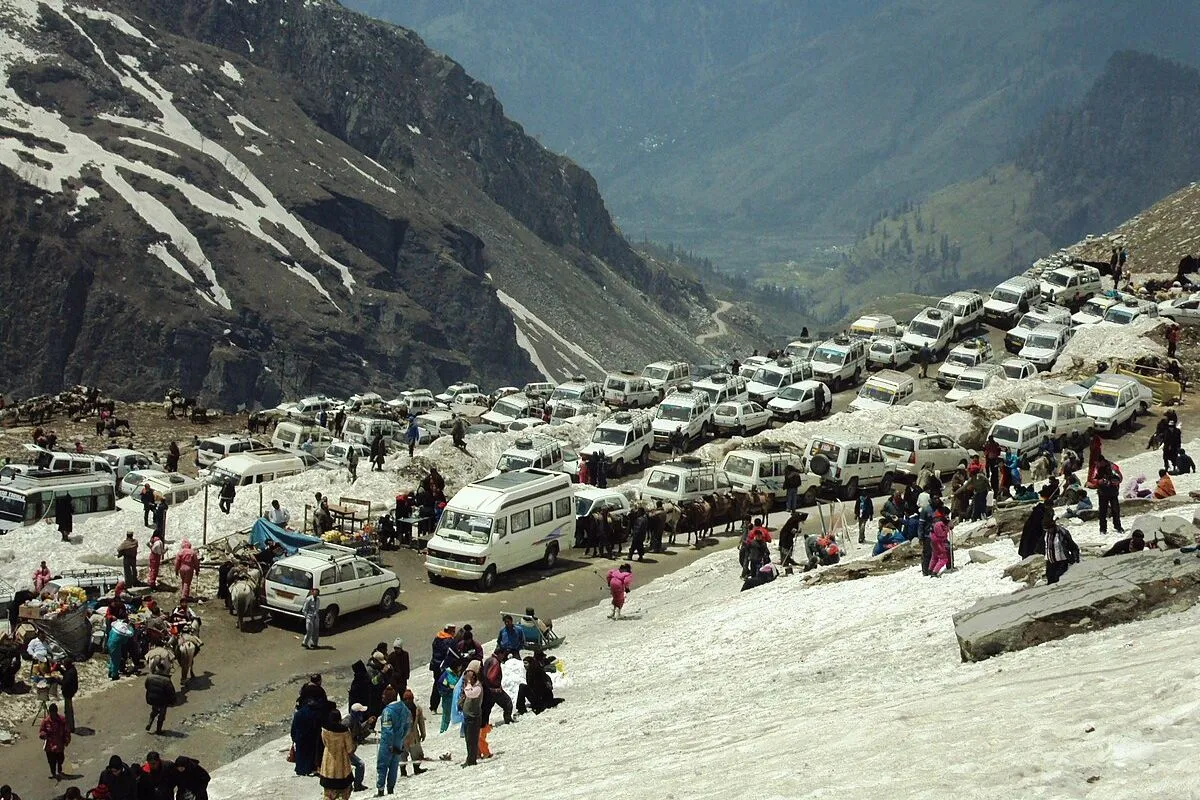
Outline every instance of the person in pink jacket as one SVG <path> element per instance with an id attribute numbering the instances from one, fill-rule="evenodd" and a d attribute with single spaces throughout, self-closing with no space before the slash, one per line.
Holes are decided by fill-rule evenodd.
<path id="1" fill-rule="evenodd" d="M 199 555 L 193 548 L 189 540 L 183 539 L 181 550 L 175 560 L 175 574 L 179 577 L 181 584 L 181 598 L 190 598 L 190 589 L 192 581 L 199 569 Z"/>
<path id="2" fill-rule="evenodd" d="M 612 596 L 612 610 L 608 616 L 612 619 L 620 618 L 626 595 L 632 590 L 632 568 L 630 564 L 623 564 L 618 568 L 614 568 L 607 573 L 607 582 Z"/>
<path id="3" fill-rule="evenodd" d="M 50 581 L 52 577 L 51 572 L 48 568 L 46 561 L 41 561 L 40 566 L 33 572 L 33 580 L 34 590 L 39 596 L 44 588 Z"/>
<path id="4" fill-rule="evenodd" d="M 947 510 L 943 505 L 935 513 L 931 537 L 933 552 L 930 568 L 931 575 L 937 577 L 949 567 L 950 563 L 951 546 L 949 537 L 952 527 Z"/>
<path id="5" fill-rule="evenodd" d="M 160 568 L 165 551 L 165 544 L 162 537 L 155 533 L 151 538 L 149 550 L 149 567 L 148 584 L 151 589 L 157 589 L 157 582 Z"/>

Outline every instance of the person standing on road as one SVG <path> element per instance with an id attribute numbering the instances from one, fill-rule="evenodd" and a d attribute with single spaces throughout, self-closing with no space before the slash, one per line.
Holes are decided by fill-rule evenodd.
<path id="1" fill-rule="evenodd" d="M 860 488 L 856 504 L 856 510 L 855 514 L 858 524 L 858 529 L 859 533 L 858 542 L 862 544 L 866 543 L 865 534 L 866 524 L 874 519 L 874 512 L 873 501 L 866 491 Z"/>
<path id="2" fill-rule="evenodd" d="M 60 689 L 63 699 L 63 709 L 69 732 L 73 734 L 75 730 L 75 724 L 73 700 L 78 691 L 79 686 L 78 671 L 73 660 L 69 659 L 61 665 Z"/>
<path id="3" fill-rule="evenodd" d="M 318 649 L 320 620 L 320 608 L 319 591 L 318 587 L 312 587 L 302 607 L 302 613 L 305 623 L 305 634 L 302 645 L 306 649 L 314 650 Z"/>
<path id="4" fill-rule="evenodd" d="M 180 552 L 176 556 L 174 567 L 175 574 L 179 577 L 181 585 L 180 591 L 182 600 L 190 599 L 191 584 L 199 570 L 200 563 L 198 554 L 193 548 L 189 539 L 183 539 Z"/>
<path id="5" fill-rule="evenodd" d="M 414 451 L 420 437 L 420 432 L 415 415 L 410 415 L 408 427 L 405 436 L 408 447 L 409 455 L 411 459 L 414 455 Z"/>
<path id="6" fill-rule="evenodd" d="M 920 378 L 927 378 L 928 369 L 933 359 L 933 354 L 928 344 L 923 344 L 918 353 L 918 362 L 920 366 Z"/>
<path id="7" fill-rule="evenodd" d="M 139 545 L 132 531 L 128 531 L 125 538 L 118 547 L 116 553 L 122 560 L 124 580 L 127 586 L 136 586 L 138 582 L 137 565 L 136 561 Z"/>
<path id="8" fill-rule="evenodd" d="M 51 703 L 48 707 L 47 714 L 43 720 L 39 729 L 39 737 L 43 742 L 43 747 L 50 770 L 50 779 L 61 780 L 64 776 L 63 768 L 65 757 L 65 748 L 70 745 L 71 737 L 67 720 L 58 713 L 58 704 Z"/>
<path id="9" fill-rule="evenodd" d="M 638 561 L 642 561 L 646 552 L 645 545 L 649 522 L 649 512 L 643 508 L 635 508 L 631 515 L 630 527 L 631 535 L 629 557 L 632 561 L 636 550 Z"/>
<path id="10" fill-rule="evenodd" d="M 177 699 L 176 691 L 169 675 L 162 672 L 152 672 L 145 678 L 145 700 L 150 709 L 149 719 L 145 727 L 145 731 L 151 731 L 151 725 L 155 725 L 155 734 L 161 734 L 166 714 L 167 708 L 174 705 Z"/>
<path id="11" fill-rule="evenodd" d="M 790 513 L 794 512 L 797 508 L 798 504 L 798 490 L 802 482 L 803 476 L 799 469 L 794 466 L 789 464 L 785 469 L 785 473 L 783 482 L 783 486 L 786 491 L 786 503 L 785 508 Z"/>

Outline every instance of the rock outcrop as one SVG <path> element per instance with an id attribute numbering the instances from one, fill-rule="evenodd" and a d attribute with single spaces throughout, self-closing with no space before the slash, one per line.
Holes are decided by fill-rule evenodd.
<path id="1" fill-rule="evenodd" d="M 1160 614 L 1181 611 L 1195 604 L 1200 595 L 1200 557 L 1193 553 L 1145 551 L 1124 556 L 1090 560 L 1072 566 L 1059 583 L 983 599 L 953 618 L 963 661 L 979 661 L 1004 653 L 1033 647 L 1043 643 Z"/>

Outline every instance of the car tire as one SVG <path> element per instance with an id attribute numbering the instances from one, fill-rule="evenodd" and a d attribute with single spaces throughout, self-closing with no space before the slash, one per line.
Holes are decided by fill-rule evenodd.
<path id="1" fill-rule="evenodd" d="M 493 566 L 489 566 L 478 580 L 478 585 L 481 591 L 490 591 L 495 587 L 497 576 L 496 568 Z"/>
<path id="2" fill-rule="evenodd" d="M 336 626 L 339 616 L 339 609 L 336 604 L 329 606 L 322 611 L 320 619 L 320 627 L 322 633 L 330 633 Z"/>
<path id="3" fill-rule="evenodd" d="M 545 553 L 543 557 L 542 564 L 543 568 L 547 569 L 551 569 L 555 567 L 557 563 L 559 552 L 559 545 L 555 542 L 551 542 L 546 547 Z"/>
<path id="4" fill-rule="evenodd" d="M 894 479 L 892 473 L 887 473 L 881 480 L 878 489 L 878 494 L 885 495 L 891 495 L 892 486 Z"/>
<path id="5" fill-rule="evenodd" d="M 382 595 L 379 605 L 379 609 L 382 614 L 388 615 L 394 612 L 396 608 L 397 592 L 396 588 L 390 588 Z"/>
<path id="6" fill-rule="evenodd" d="M 854 373 L 852 381 L 852 385 L 858 385 L 861 379 L 861 369 L 856 369 Z"/>
<path id="7" fill-rule="evenodd" d="M 640 455 L 639 460 L 640 465 L 643 469 L 649 465 L 650 461 L 650 447 L 644 447 Z"/>
<path id="8" fill-rule="evenodd" d="M 428 581 L 431 585 L 441 585 L 441 576 L 438 575 L 432 572 L 427 571 L 427 575 Z"/>
<path id="9" fill-rule="evenodd" d="M 807 488 L 801 497 L 801 505 L 808 507 L 816 505 L 818 498 L 818 487 L 814 485 Z"/>
<path id="10" fill-rule="evenodd" d="M 842 492 L 842 499 L 847 501 L 852 500 L 857 498 L 859 486 L 859 481 L 857 476 L 853 476 L 846 484 Z"/>
<path id="11" fill-rule="evenodd" d="M 610 466 L 608 474 L 610 478 L 620 478 L 624 473 L 624 462 L 622 459 L 618 459 Z"/>
<path id="12" fill-rule="evenodd" d="M 738 430 L 738 436 L 745 438 L 747 435 L 747 429 L 745 425 L 741 425 Z"/>

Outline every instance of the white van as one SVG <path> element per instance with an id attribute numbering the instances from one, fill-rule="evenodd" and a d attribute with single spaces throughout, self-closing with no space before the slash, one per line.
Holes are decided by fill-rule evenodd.
<path id="1" fill-rule="evenodd" d="M 531 397 L 541 398 L 543 402 L 550 397 L 557 385 L 553 382 L 543 381 L 541 382 L 532 382 L 526 383 L 522 389 L 522 393 Z"/>
<path id="2" fill-rule="evenodd" d="M 27 443 L 22 446 L 30 455 L 30 459 L 37 469 L 53 472 L 72 472 L 99 473 L 107 476 L 110 481 L 116 483 L 113 466 L 104 456 L 93 454 L 80 454 L 62 451 L 51 451 L 35 444 Z"/>
<path id="3" fill-rule="evenodd" d="M 978 366 L 991 360 L 993 354 L 990 343 L 984 338 L 978 338 L 964 342 L 953 348 L 937 371 L 937 384 L 943 389 L 949 389 L 958 377 L 967 369 Z"/>
<path id="4" fill-rule="evenodd" d="M 739 375 L 733 375 L 727 372 L 717 372 L 693 383 L 693 391 L 709 394 L 711 405 L 717 405 L 724 402 L 748 399 L 747 380 Z"/>
<path id="5" fill-rule="evenodd" d="M 738 375 L 748 381 L 751 380 L 760 367 L 776 362 L 772 359 L 762 356 L 749 356 L 740 363 L 738 371 Z"/>
<path id="6" fill-rule="evenodd" d="M 779 500 L 787 496 L 783 484 L 788 467 L 796 469 L 803 477 L 798 493 L 806 498 L 806 504 L 814 503 L 820 484 L 820 479 L 806 473 L 803 454 L 783 450 L 777 446 L 766 445 L 759 449 L 739 449 L 731 451 L 726 455 L 720 467 L 732 487 L 745 491 L 752 490 L 771 491 Z"/>
<path id="7" fill-rule="evenodd" d="M 1104 295 L 1097 295 L 1088 299 L 1077 312 L 1071 315 L 1071 323 L 1076 326 L 1092 325 L 1104 320 L 1106 312 L 1113 306 L 1119 303 L 1116 298 Z"/>
<path id="8" fill-rule="evenodd" d="M 1098 268 L 1078 263 L 1059 267 L 1043 275 L 1040 284 L 1040 293 L 1047 301 L 1065 306 L 1076 305 L 1089 297 L 1102 291 L 1101 276 Z"/>
<path id="9" fill-rule="evenodd" d="M 472 394 L 480 394 L 481 390 L 477 383 L 461 382 L 449 385 L 445 391 L 434 396 L 437 401 L 447 406 L 455 402 L 459 395 Z"/>
<path id="10" fill-rule="evenodd" d="M 1059 441 L 1063 446 L 1072 445 L 1078 447 L 1086 446 L 1090 441 L 1094 427 L 1094 422 L 1085 412 L 1079 399 L 1056 394 L 1044 394 L 1028 398 L 1021 413 L 1040 418 L 1046 421 L 1051 436 Z"/>
<path id="11" fill-rule="evenodd" d="M 914 317 L 907 327 L 901 342 L 916 352 L 927 346 L 935 355 L 939 355 L 948 349 L 955 331 L 953 315 L 936 308 L 927 307 Z"/>
<path id="12" fill-rule="evenodd" d="M 949 401 L 956 401 L 983 390 L 997 381 L 1007 380 L 1004 367 L 998 364 L 983 364 L 964 370 L 957 378 L 945 397 Z"/>
<path id="13" fill-rule="evenodd" d="M 1103 321 L 1120 325 L 1127 325 L 1138 319 L 1145 317 L 1159 317 L 1159 305 L 1152 301 L 1144 301 L 1130 300 L 1119 304 L 1115 304 L 1106 310 Z"/>
<path id="14" fill-rule="evenodd" d="M 396 420 L 384 417 L 363 415 L 351 415 L 346 417 L 340 437 L 345 441 L 358 444 L 370 445 L 374 440 L 376 435 L 382 434 L 385 442 L 399 442 L 403 440 L 407 425 Z M 318 440 L 314 436 L 314 443 Z"/>
<path id="15" fill-rule="evenodd" d="M 275 449 L 293 452 L 301 452 L 304 444 L 311 438 L 313 444 L 311 454 L 318 459 L 323 458 L 328 447 L 335 439 L 331 431 L 318 425 L 305 423 L 300 421 L 287 421 L 278 423 L 272 433 L 271 443 Z"/>
<path id="16" fill-rule="evenodd" d="M 1050 436 L 1049 424 L 1043 419 L 1025 413 L 1013 413 L 993 423 L 989 431 L 989 436 L 993 437 L 997 443 L 1022 457 L 1032 456 Z"/>
<path id="17" fill-rule="evenodd" d="M 1152 391 L 1132 377 L 1118 374 L 1101 374 L 1082 398 L 1082 405 L 1085 413 L 1094 420 L 1097 429 L 1104 432 L 1119 430 L 1122 426 L 1130 430 L 1137 415 L 1148 413 L 1153 401 Z"/>
<path id="18" fill-rule="evenodd" d="M 1021 317 L 1016 326 L 1005 333 L 1005 347 L 1010 352 L 1016 354 L 1023 348 L 1027 337 L 1033 330 L 1042 325 L 1046 324 L 1069 325 L 1071 313 L 1068 309 L 1055 305 L 1040 305 L 1033 308 Z"/>
<path id="19" fill-rule="evenodd" d="M 417 415 L 415 421 L 419 430 L 419 444 L 426 444 L 442 436 L 448 436 L 452 434 L 454 417 L 449 411 L 435 410 L 423 414 Z"/>
<path id="20" fill-rule="evenodd" d="M 581 454 L 585 455 L 599 451 L 609 459 L 608 476 L 620 477 L 630 465 L 637 464 L 644 468 L 649 462 L 649 456 L 654 443 L 653 415 L 646 411 L 619 412 L 597 426 L 589 444 L 581 448 Z"/>
<path id="21" fill-rule="evenodd" d="M 813 353 L 811 361 L 811 378 L 827 384 L 835 391 L 856 385 L 867 370 L 867 343 L 862 340 L 840 336 L 822 343 Z M 805 378 L 795 378 L 800 381 Z"/>
<path id="22" fill-rule="evenodd" d="M 123 494 L 127 495 L 127 499 L 119 502 L 123 505 L 129 503 L 129 507 L 140 509 L 141 504 L 137 497 L 144 485 L 148 483 L 156 494 L 162 496 L 170 506 L 175 506 L 203 490 L 205 481 L 177 473 L 167 473 L 160 470 L 147 469 L 131 471 L 125 475 L 120 484 L 120 489 Z"/>
<path id="23" fill-rule="evenodd" d="M 323 411 L 330 415 L 340 406 L 339 402 L 324 395 L 317 395 L 304 398 L 293 404 L 283 404 L 277 408 L 286 412 L 289 417 L 316 417 Z"/>
<path id="24" fill-rule="evenodd" d="M 518 439 L 513 445 L 502 452 L 491 476 L 502 473 L 531 467 L 551 471 L 561 471 L 563 466 L 562 442 L 551 436 L 532 435 Z"/>
<path id="25" fill-rule="evenodd" d="M 1048 324 L 1039 326 L 1029 333 L 1018 356 L 1034 364 L 1041 371 L 1049 370 L 1059 357 L 1073 336 L 1073 329 L 1062 324 Z"/>
<path id="26" fill-rule="evenodd" d="M 660 397 L 664 396 L 676 387 L 690 381 L 691 375 L 691 369 L 689 363 L 678 361 L 662 361 L 649 364 L 643 368 L 641 375 L 659 392 Z"/>
<path id="27" fill-rule="evenodd" d="M 660 397 L 660 390 L 647 379 L 627 369 L 619 372 L 609 373 L 605 379 L 603 400 L 607 405 L 621 409 L 643 408 L 653 405 Z"/>
<path id="28" fill-rule="evenodd" d="M 773 418 L 783 421 L 796 421 L 810 418 L 814 419 L 823 417 L 831 411 L 833 401 L 832 390 L 820 381 L 806 380 L 791 384 L 783 388 L 767 405 L 767 410 L 771 412 Z"/>
<path id="29" fill-rule="evenodd" d="M 692 391 L 690 386 L 684 385 L 669 395 L 658 405 L 652 424 L 655 446 L 661 449 L 670 449 L 670 436 L 677 428 L 681 428 L 689 445 L 693 444 L 709 432 L 714 408 L 710 402 L 707 394 Z"/>
<path id="30" fill-rule="evenodd" d="M 99 455 L 105 458 L 110 466 L 119 486 L 121 481 L 127 473 L 133 470 L 162 470 L 162 466 L 140 451 L 123 448 L 111 448 L 100 451 Z"/>
<path id="31" fill-rule="evenodd" d="M 497 400 L 490 410 L 482 415 L 482 421 L 496 425 L 507 430 L 514 420 L 528 417 L 541 416 L 545 401 L 539 397 L 532 397 L 522 393 L 507 396 Z"/>
<path id="32" fill-rule="evenodd" d="M 880 410 L 912 402 L 915 386 L 914 378 L 904 373 L 891 370 L 883 370 L 868 378 L 860 390 L 855 400 L 850 403 L 849 408 L 856 411 Z"/>
<path id="33" fill-rule="evenodd" d="M 199 440 L 196 446 L 195 460 L 198 467 L 207 467 L 228 456 L 263 448 L 264 446 L 254 440 L 248 434 L 228 434 L 207 437 Z"/>
<path id="34" fill-rule="evenodd" d="M 813 352 L 820 343 L 809 340 L 798 340 L 791 342 L 784 347 L 784 354 L 796 362 L 801 362 L 810 360 Z"/>
<path id="35" fill-rule="evenodd" d="M 984 298 L 976 292 L 970 291 L 960 291 L 948 295 L 938 302 L 937 308 L 952 316 L 954 323 L 954 337 L 959 338 L 978 326 L 982 323 L 984 315 Z"/>
<path id="36" fill-rule="evenodd" d="M 586 417 L 594 415 L 605 415 L 609 413 L 609 409 L 605 406 L 594 403 L 566 400 L 559 400 L 554 405 L 550 419 L 550 424 L 555 425 L 563 423 L 578 423 L 583 421 Z"/>
<path id="37" fill-rule="evenodd" d="M 229 456 L 215 463 L 209 471 L 208 480 L 211 485 L 220 486 L 232 479 L 237 487 L 268 482 L 281 478 L 300 474 L 305 468 L 303 459 L 293 453 L 281 451 L 260 451 Z"/>
<path id="38" fill-rule="evenodd" d="M 322 632 L 329 633 L 342 615 L 377 607 L 384 615 L 395 611 L 401 583 L 395 573 L 380 567 L 348 547 L 324 542 L 301 548 L 294 554 L 275 561 L 265 575 L 262 598 L 264 607 L 272 614 L 301 617 L 304 603 L 312 587 L 320 590 L 320 625 Z"/>
<path id="39" fill-rule="evenodd" d="M 357 412 L 372 408 L 376 408 L 383 404 L 383 398 L 378 393 L 370 392 L 352 395 L 343 406 L 343 410 L 349 413 Z"/>
<path id="40" fill-rule="evenodd" d="M 757 369 L 746 385 L 748 400 L 764 405 L 776 396 L 781 388 L 799 381 L 813 379 L 815 362 L 797 362 L 785 357 L 775 362 L 765 364 Z"/>
<path id="41" fill-rule="evenodd" d="M 73 521 L 113 513 L 116 508 L 116 493 L 111 475 L 35 470 L 21 474 L 16 474 L 7 482 L 0 486 L 0 535 L 16 529 L 54 520 L 56 502 L 59 497 L 68 496 L 72 499 Z"/>
<path id="42" fill-rule="evenodd" d="M 576 522 L 573 486 L 567 474 L 536 469 L 520 469 L 471 483 L 458 491 L 444 508 L 437 528 L 427 546 L 425 565 L 431 583 L 443 577 L 477 581 L 480 588 L 486 591 L 494 587 L 498 575 L 540 560 L 548 569 L 556 563 L 561 548 L 566 547 L 573 537 Z"/>
<path id="43" fill-rule="evenodd" d="M 1009 329 L 1018 318 L 1026 313 L 1039 296 L 1040 291 L 1039 282 L 1027 276 L 1019 276 L 1009 279 L 996 286 L 988 300 L 984 304 L 984 318 L 988 323 L 1004 329 Z"/>
<path id="44" fill-rule="evenodd" d="M 582 376 L 577 376 L 576 378 L 558 385 L 551 394 L 546 404 L 552 409 L 560 401 L 575 401 L 581 403 L 599 404 L 603 402 L 603 387 L 597 382 L 588 380 Z"/>
<path id="45" fill-rule="evenodd" d="M 893 316 L 880 314 L 871 314 L 859 317 L 848 329 L 847 335 L 853 338 L 869 340 L 878 337 L 894 337 L 898 335 L 898 325 Z"/>
<path id="46" fill-rule="evenodd" d="M 725 473 L 714 464 L 692 456 L 684 456 L 673 461 L 652 465 L 639 487 L 639 499 L 646 501 L 661 500 L 678 504 L 699 498 L 706 494 L 729 491 L 731 486 Z"/>

